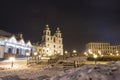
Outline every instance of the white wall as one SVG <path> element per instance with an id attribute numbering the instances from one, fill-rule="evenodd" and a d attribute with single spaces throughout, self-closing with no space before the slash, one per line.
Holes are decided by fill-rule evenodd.
<path id="1" fill-rule="evenodd" d="M 4 46 L 0 46 L 0 58 L 4 58 L 4 53 L 5 47 Z"/>

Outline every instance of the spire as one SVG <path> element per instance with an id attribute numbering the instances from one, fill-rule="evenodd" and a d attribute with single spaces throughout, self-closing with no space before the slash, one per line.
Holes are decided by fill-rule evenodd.
<path id="1" fill-rule="evenodd" d="M 46 24 L 46 28 L 44 29 L 49 30 L 49 26 L 50 25 Z"/>
<path id="2" fill-rule="evenodd" d="M 60 33 L 60 29 L 61 28 L 57 27 L 56 33 Z"/>

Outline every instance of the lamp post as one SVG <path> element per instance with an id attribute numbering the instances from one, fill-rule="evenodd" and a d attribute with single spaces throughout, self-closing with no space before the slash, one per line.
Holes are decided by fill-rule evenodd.
<path id="1" fill-rule="evenodd" d="M 95 53 L 93 56 L 95 60 L 95 65 L 97 62 L 97 57 L 98 57 Z"/>
<path id="2" fill-rule="evenodd" d="M 41 59 L 41 55 L 39 55 L 38 59 L 38 63 L 39 63 Z"/>
<path id="3" fill-rule="evenodd" d="M 30 53 L 28 52 L 26 53 L 27 59 L 27 66 L 28 64 L 28 58 L 30 55 Z"/>
<path id="4" fill-rule="evenodd" d="M 65 53 L 64 56 L 65 58 L 70 56 L 68 56 L 68 51 L 63 52 Z"/>
<path id="5" fill-rule="evenodd" d="M 10 57 L 9 59 L 11 62 L 11 67 L 13 67 L 13 61 L 16 59 L 14 57 Z"/>
<path id="6" fill-rule="evenodd" d="M 35 60 L 36 63 L 37 61 L 36 57 L 38 53 L 36 52 L 34 52 Z"/>

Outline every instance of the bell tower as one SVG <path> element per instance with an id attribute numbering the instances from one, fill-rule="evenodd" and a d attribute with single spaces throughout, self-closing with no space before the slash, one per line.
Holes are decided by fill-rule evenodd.
<path id="1" fill-rule="evenodd" d="M 58 26 L 55 34 L 56 37 L 61 38 L 61 32 Z"/>
<path id="2" fill-rule="evenodd" d="M 49 42 L 50 40 L 51 32 L 49 26 L 50 25 L 46 25 L 45 29 L 43 31 L 42 42 Z"/>

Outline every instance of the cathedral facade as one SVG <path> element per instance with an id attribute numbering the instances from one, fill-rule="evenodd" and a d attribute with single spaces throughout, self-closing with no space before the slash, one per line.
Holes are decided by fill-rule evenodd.
<path id="1" fill-rule="evenodd" d="M 36 50 L 39 55 L 44 56 L 48 56 L 59 55 L 63 55 L 63 41 L 62 34 L 59 28 L 57 28 L 55 33 L 52 35 L 51 36 L 51 31 L 48 25 L 47 24 L 44 30 L 43 29 L 43 34 L 42 39 L 40 44 L 36 45 Z"/>

